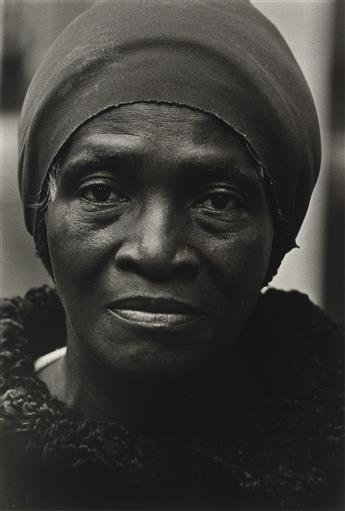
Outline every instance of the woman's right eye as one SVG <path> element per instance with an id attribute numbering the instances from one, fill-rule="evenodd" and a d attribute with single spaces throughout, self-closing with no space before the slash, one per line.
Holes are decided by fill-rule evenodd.
<path id="1" fill-rule="evenodd" d="M 113 185 L 102 183 L 96 183 L 92 184 L 87 184 L 83 186 L 79 189 L 78 195 L 84 199 L 92 203 L 101 204 L 115 204 L 120 202 L 124 202 L 128 200 L 122 193 L 115 189 Z"/>

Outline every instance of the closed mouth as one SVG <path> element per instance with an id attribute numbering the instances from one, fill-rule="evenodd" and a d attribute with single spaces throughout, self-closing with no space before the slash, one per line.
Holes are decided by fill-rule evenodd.
<path id="1" fill-rule="evenodd" d="M 113 302 L 108 306 L 108 310 L 119 318 L 123 320 L 140 326 L 152 328 L 161 328 L 172 329 L 184 326 L 190 323 L 205 317 L 204 313 L 195 307 L 177 300 L 157 297 L 153 298 L 149 297 L 132 297 Z"/>

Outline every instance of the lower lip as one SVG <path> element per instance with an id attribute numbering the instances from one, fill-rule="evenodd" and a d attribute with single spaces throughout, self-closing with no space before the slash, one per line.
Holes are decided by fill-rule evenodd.
<path id="1" fill-rule="evenodd" d="M 109 309 L 110 312 L 118 318 L 128 323 L 138 326 L 151 329 L 157 329 L 172 330 L 189 326 L 190 325 L 203 318 L 204 316 L 176 313 L 156 313 L 138 310 L 118 309 Z"/>

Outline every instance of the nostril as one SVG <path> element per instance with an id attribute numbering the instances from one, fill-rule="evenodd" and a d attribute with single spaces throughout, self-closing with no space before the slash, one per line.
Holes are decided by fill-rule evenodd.
<path id="1" fill-rule="evenodd" d="M 135 267 L 136 267 L 135 261 L 132 260 L 128 258 L 118 258 L 116 262 L 117 262 L 117 264 L 118 268 L 124 271 L 135 271 Z"/>
<path id="2" fill-rule="evenodd" d="M 189 279 L 197 275 L 199 271 L 199 267 L 193 264 L 175 264 L 167 262 L 162 262 L 158 265 L 157 262 L 147 262 L 140 261 L 140 262 L 128 259 L 121 259 L 118 263 L 118 268 L 123 271 L 136 273 L 151 279 L 174 278 L 185 279 Z"/>
<path id="3" fill-rule="evenodd" d="M 200 269 L 200 265 L 196 265 L 187 263 L 176 268 L 175 269 L 173 273 L 177 275 L 178 275 L 178 277 L 185 280 L 190 279 L 194 277 L 199 273 Z"/>
<path id="4" fill-rule="evenodd" d="M 128 250 L 122 247 L 115 256 L 115 263 L 119 269 L 123 271 L 136 273 L 151 279 L 174 278 L 185 279 L 189 279 L 195 276 L 199 272 L 200 264 L 198 256 L 191 251 L 183 249 L 174 255 L 164 254 L 162 252 L 153 254 L 143 253 L 139 251 Z"/>

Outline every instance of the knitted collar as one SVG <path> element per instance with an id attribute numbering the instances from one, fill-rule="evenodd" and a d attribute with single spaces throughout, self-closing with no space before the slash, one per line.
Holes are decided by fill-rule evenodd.
<path id="1" fill-rule="evenodd" d="M 228 423 L 203 431 L 179 433 L 173 441 L 134 434 L 117 424 L 88 420 L 76 414 L 50 395 L 45 385 L 34 376 L 34 358 L 59 346 L 65 333 L 64 312 L 55 291 L 45 287 L 29 291 L 24 299 L 3 300 L 0 310 L 0 324 L 2 335 L 0 354 L 0 426 L 3 432 L 24 439 L 25 450 L 32 453 L 43 463 L 55 464 L 56 466 L 116 471 L 120 485 L 127 487 L 143 486 L 147 482 L 178 479 L 186 452 L 204 478 L 230 481 L 239 495 L 251 495 L 257 503 L 262 496 L 277 506 L 296 509 L 318 499 L 329 479 L 338 468 L 335 459 L 342 427 L 339 409 L 342 403 L 342 363 L 341 336 L 320 310 L 309 301 L 307 297 L 296 292 L 287 293 L 271 289 L 260 297 L 250 323 L 239 345 L 238 357 L 245 361 L 250 381 L 247 381 L 246 407 L 235 439 L 229 434 Z"/>

